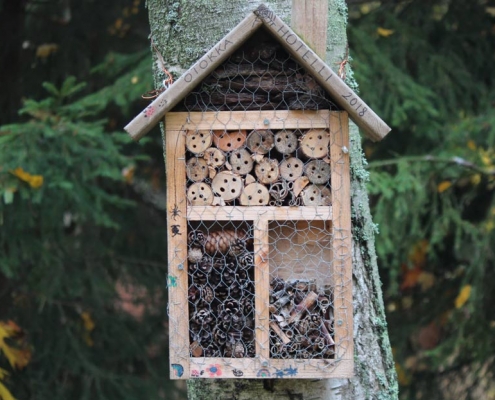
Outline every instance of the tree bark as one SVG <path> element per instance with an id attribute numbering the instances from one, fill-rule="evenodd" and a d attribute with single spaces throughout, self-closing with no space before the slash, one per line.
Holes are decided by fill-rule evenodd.
<path id="1" fill-rule="evenodd" d="M 368 179 L 368 174 L 363 167 L 364 160 L 361 145 L 361 139 L 356 126 L 352 123 L 350 128 L 351 142 L 352 203 L 353 225 L 353 285 L 355 364 L 355 377 L 351 379 L 309 380 L 251 380 L 239 379 L 221 380 L 197 379 L 188 381 L 188 395 L 191 400 L 263 399 L 269 400 L 292 399 L 296 400 L 337 399 L 341 400 L 360 399 L 398 399 L 397 381 L 388 334 L 374 244 L 375 226 L 372 221 L 365 184 Z M 251 0 L 199 0 L 195 1 L 175 0 L 148 0 L 151 31 L 153 39 L 163 56 L 169 70 L 179 75 L 210 48 L 262 2 Z M 329 0 L 326 60 L 328 64 L 338 69 L 338 64 L 345 56 L 347 44 L 346 30 L 347 18 L 347 8 L 344 0 Z M 265 4 L 287 23 L 291 20 L 291 0 L 265 0 Z M 155 65 L 154 74 L 157 87 L 164 78 L 162 71 Z M 356 90 L 358 85 L 352 80 L 352 71 L 347 70 L 347 83 Z"/>

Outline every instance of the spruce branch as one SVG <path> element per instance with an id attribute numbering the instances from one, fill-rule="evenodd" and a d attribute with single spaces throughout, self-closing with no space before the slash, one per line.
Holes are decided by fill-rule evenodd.
<path id="1" fill-rule="evenodd" d="M 479 166 L 458 156 L 450 157 L 439 157 L 431 155 L 426 155 L 424 156 L 404 156 L 399 158 L 370 162 L 369 162 L 366 169 L 372 169 L 395 165 L 396 165 L 402 162 L 410 163 L 423 162 L 447 164 L 459 166 L 487 176 L 495 176 L 495 169 L 487 169 Z"/>

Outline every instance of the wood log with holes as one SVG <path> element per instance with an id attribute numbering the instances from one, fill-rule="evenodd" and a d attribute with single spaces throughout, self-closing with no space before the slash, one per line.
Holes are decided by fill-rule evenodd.
<path id="1" fill-rule="evenodd" d="M 267 154 L 274 146 L 274 137 L 273 133 L 269 130 L 254 130 L 248 135 L 246 144 L 248 148 L 254 153 L 263 154 Z"/>
<path id="2" fill-rule="evenodd" d="M 187 161 L 186 166 L 186 174 L 189 179 L 194 182 L 200 182 L 208 177 L 209 171 L 208 166 L 206 162 L 203 158 L 192 157 Z"/>
<path id="3" fill-rule="evenodd" d="M 280 165 L 280 174 L 282 178 L 289 182 L 294 181 L 303 175 L 303 162 L 297 158 L 291 157 L 283 160 Z"/>
<path id="4" fill-rule="evenodd" d="M 270 184 L 276 182 L 279 178 L 279 172 L 278 161 L 266 158 L 263 158 L 260 162 L 256 164 L 255 168 L 255 172 L 256 176 L 261 183 L 266 184 Z"/>
<path id="5" fill-rule="evenodd" d="M 220 167 L 224 164 L 226 159 L 225 155 L 222 150 L 218 149 L 220 148 L 211 147 L 204 151 L 204 158 L 208 166 L 215 167 Z"/>
<path id="6" fill-rule="evenodd" d="M 323 158 L 329 154 L 329 150 L 330 136 L 328 131 L 321 129 L 311 129 L 306 132 L 301 138 L 300 149 L 301 153 L 307 158 Z"/>
<path id="7" fill-rule="evenodd" d="M 226 152 L 238 149 L 242 147 L 246 141 L 246 130 L 233 131 L 229 131 L 217 130 L 213 132 L 213 141 L 216 147 Z"/>
<path id="8" fill-rule="evenodd" d="M 268 204 L 270 197 L 268 189 L 263 185 L 259 183 L 252 183 L 245 186 L 240 196 L 239 202 L 243 206 L 263 206 Z"/>
<path id="9" fill-rule="evenodd" d="M 211 131 L 205 130 L 199 130 L 197 131 L 187 131 L 186 136 L 186 146 L 189 151 L 195 154 L 201 154 L 212 145 L 212 136 Z"/>
<path id="10" fill-rule="evenodd" d="M 301 194 L 304 206 L 328 206 L 332 204 L 331 197 L 331 192 L 329 188 L 321 185 L 317 185 L 311 184 L 304 189 Z"/>
<path id="11" fill-rule="evenodd" d="M 330 168 L 329 164 L 322 160 L 312 160 L 307 163 L 304 167 L 304 175 L 308 177 L 309 181 L 314 184 L 322 184 L 327 183 L 330 179 L 331 175 Z"/>
<path id="12" fill-rule="evenodd" d="M 243 185 L 242 180 L 240 176 L 229 171 L 222 171 L 216 175 L 213 179 L 212 183 L 212 187 L 214 194 L 219 196 L 226 201 L 230 201 L 235 199 L 239 197 L 242 191 Z"/>
<path id="13" fill-rule="evenodd" d="M 295 131 L 291 130 L 282 130 L 275 134 L 274 140 L 274 144 L 277 151 L 278 151 L 282 154 L 287 155 L 292 154 L 297 149 L 298 145 L 298 141 L 297 136 Z"/>
<path id="14" fill-rule="evenodd" d="M 187 193 L 187 199 L 189 204 L 193 206 L 209 206 L 213 204 L 214 197 L 212 190 L 209 185 L 203 182 L 198 182 L 193 184 L 188 188 Z"/>
<path id="15" fill-rule="evenodd" d="M 253 160 L 251 157 L 251 153 L 247 150 L 245 148 L 241 148 L 236 150 L 231 153 L 229 160 L 230 164 L 232 167 L 232 171 L 240 175 L 245 175 L 249 173 L 253 168 Z"/>

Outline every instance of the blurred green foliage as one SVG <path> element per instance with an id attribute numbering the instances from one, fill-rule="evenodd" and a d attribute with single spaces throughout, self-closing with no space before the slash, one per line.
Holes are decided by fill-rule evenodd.
<path id="1" fill-rule="evenodd" d="M 22 24 L 18 26 L 19 60 L 12 60 L 12 80 L 20 89 L 2 104 L 22 104 L 19 115 L 12 117 L 8 108 L 0 110 L 0 270 L 0 322 L 13 320 L 22 330 L 3 344 L 17 347 L 30 356 L 27 366 L 19 371 L 0 355 L 1 382 L 19 399 L 98 399 L 179 398 L 183 393 L 169 382 L 167 345 L 165 231 L 163 204 L 164 174 L 160 135 L 152 135 L 140 145 L 132 144 L 119 128 L 144 107 L 139 95 L 152 88 L 147 18 L 142 0 L 128 0 L 67 2 L 23 0 Z M 394 130 L 381 144 L 364 143 L 369 163 L 371 204 L 380 232 L 376 244 L 384 285 L 389 324 L 404 399 L 425 398 L 452 398 L 455 390 L 467 397 L 484 397 L 476 392 L 493 368 L 495 318 L 490 306 L 494 304 L 495 174 L 494 6 L 486 1 L 465 2 L 438 0 L 427 2 L 350 2 L 350 45 L 354 71 L 363 98 Z M 0 14 L 8 9 L 7 5 L 18 0 L 0 1 Z M 468 384 L 462 382 L 468 375 L 477 376 Z"/>
<path id="2" fill-rule="evenodd" d="M 370 2 L 351 7 L 349 40 L 352 51 L 354 72 L 363 97 L 393 129 L 388 138 L 379 144 L 365 143 L 370 173 L 369 189 L 374 217 L 380 231 L 376 245 L 385 289 L 390 333 L 402 386 L 401 395 L 404 399 L 427 398 L 468 398 L 480 396 L 476 388 L 490 379 L 488 374 L 479 375 L 477 368 L 484 366 L 490 371 L 493 366 L 495 320 L 491 306 L 495 301 L 493 286 L 495 256 L 493 248 L 495 241 L 495 98 L 493 66 L 495 61 L 495 30 L 494 7 L 485 1 L 464 2 L 438 0 L 430 2 Z M 450 391 L 444 388 L 451 380 Z"/>

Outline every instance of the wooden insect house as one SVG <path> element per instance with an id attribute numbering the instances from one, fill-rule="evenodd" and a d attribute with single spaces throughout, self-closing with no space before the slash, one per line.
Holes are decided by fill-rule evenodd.
<path id="1" fill-rule="evenodd" d="M 170 356 L 172 378 L 317 378 L 348 377 L 353 375 L 353 328 L 349 140 L 348 115 L 374 141 L 383 138 L 390 129 L 282 20 L 264 6 L 260 6 L 200 59 L 125 128 L 137 140 L 164 118 L 168 214 L 167 224 Z"/>

